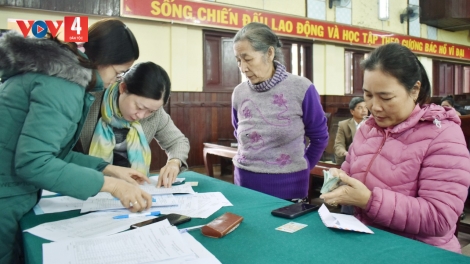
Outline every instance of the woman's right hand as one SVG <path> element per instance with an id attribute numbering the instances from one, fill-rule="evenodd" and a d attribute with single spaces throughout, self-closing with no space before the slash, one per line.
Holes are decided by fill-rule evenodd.
<path id="1" fill-rule="evenodd" d="M 118 166 L 113 165 L 109 164 L 102 172 L 106 175 L 112 176 L 116 178 L 121 179 L 128 182 L 136 185 L 138 184 L 142 184 L 145 182 L 150 183 L 150 181 L 147 177 L 147 176 L 136 170 L 135 169 Z"/>
<path id="2" fill-rule="evenodd" d="M 104 183 L 101 192 L 108 192 L 115 197 L 119 199 L 124 207 L 129 209 L 132 212 L 138 212 L 149 209 L 152 204 L 152 199 L 151 195 L 144 191 L 138 186 L 127 182 L 123 180 L 107 176 L 104 176 Z"/>
<path id="3" fill-rule="evenodd" d="M 320 198 L 324 199 L 325 203 L 332 205 L 351 205 L 359 207 L 365 209 L 371 197 L 372 193 L 365 184 L 358 180 L 347 175 L 343 170 L 334 168 L 330 168 L 330 173 L 335 177 L 339 177 L 343 185 L 342 185 L 330 192 L 321 195 Z"/>

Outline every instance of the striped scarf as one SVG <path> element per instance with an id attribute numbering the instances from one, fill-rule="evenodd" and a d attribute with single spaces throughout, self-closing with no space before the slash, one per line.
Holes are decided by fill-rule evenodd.
<path id="1" fill-rule="evenodd" d="M 247 81 L 248 84 L 250 88 L 258 92 L 264 92 L 269 90 L 288 77 L 285 66 L 278 61 L 274 60 L 275 70 L 275 72 L 273 76 L 269 79 L 263 82 L 256 84 L 252 84 L 250 80 Z"/>
<path id="2" fill-rule="evenodd" d="M 129 128 L 129 131 L 126 137 L 128 159 L 131 164 L 131 168 L 135 169 L 143 174 L 148 175 L 150 166 L 151 157 L 151 153 L 149 145 L 147 141 L 141 125 L 138 121 L 130 122 L 122 118 L 118 105 L 119 82 L 115 82 L 110 88 L 106 89 L 101 107 L 101 118 L 99 119 L 91 142 L 89 154 L 93 156 L 100 157 L 112 164 L 113 160 L 113 153 L 116 143 L 113 127 L 118 128 Z"/>

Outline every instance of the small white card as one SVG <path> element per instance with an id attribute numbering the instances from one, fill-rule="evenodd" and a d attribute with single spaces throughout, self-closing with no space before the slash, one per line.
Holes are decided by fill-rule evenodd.
<path id="1" fill-rule="evenodd" d="M 276 228 L 275 229 L 279 231 L 285 231 L 283 232 L 293 233 L 297 231 L 306 227 L 308 225 L 294 222 L 290 222 L 288 223 Z"/>
<path id="2" fill-rule="evenodd" d="M 186 182 L 191 186 L 198 186 L 198 182 Z"/>
<path id="3" fill-rule="evenodd" d="M 320 217 L 325 226 L 332 228 L 341 229 L 349 231 L 361 232 L 365 233 L 374 234 L 374 232 L 352 215 L 339 214 L 335 213 L 331 213 L 323 203 L 318 212 Z"/>

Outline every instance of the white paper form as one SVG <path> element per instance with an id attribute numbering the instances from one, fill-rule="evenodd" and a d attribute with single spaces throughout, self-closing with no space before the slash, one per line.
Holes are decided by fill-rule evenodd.
<path id="1" fill-rule="evenodd" d="M 112 197 L 111 198 L 107 197 L 107 193 L 103 193 L 105 194 L 100 194 L 96 196 L 88 198 L 83 204 L 80 212 L 83 213 L 93 211 L 106 210 L 121 209 L 125 208 L 120 201 Z M 172 194 L 165 194 L 152 197 L 156 201 L 152 202 L 152 207 L 171 206 L 177 205 L 177 201 Z"/>
<path id="2" fill-rule="evenodd" d="M 194 254 L 183 259 L 186 261 L 177 262 L 175 263 L 180 263 L 203 264 L 220 264 L 221 262 L 201 244 L 192 236 L 188 233 L 182 233 L 181 235 Z M 165 261 L 159 263 L 163 264 L 168 264 L 176 262 L 173 260 Z"/>
<path id="3" fill-rule="evenodd" d="M 195 253 L 193 253 L 176 228 L 171 226 L 167 220 L 140 228 L 110 236 L 97 238 L 79 239 L 67 241 L 47 243 L 43 244 L 43 264 L 61 264 L 65 263 L 74 264 L 115 263 L 154 263 L 166 260 L 185 258 Z"/>
<path id="4" fill-rule="evenodd" d="M 187 193 L 185 194 L 195 193 L 191 185 L 187 183 L 170 187 L 170 188 L 161 187 L 159 188 L 155 187 L 157 182 L 151 181 L 151 184 L 146 183 L 141 185 L 140 186 L 141 189 L 152 195 L 170 194 L 177 193 Z"/>
<path id="5" fill-rule="evenodd" d="M 209 192 L 205 193 L 197 193 L 189 195 L 178 195 L 174 196 L 178 199 L 178 207 L 155 208 L 163 214 L 176 213 L 192 217 L 193 218 L 206 218 L 213 214 L 221 208 L 225 206 L 233 206 L 223 194 L 219 192 Z"/>
<path id="6" fill-rule="evenodd" d="M 196 211 L 190 212 L 191 216 L 197 218 L 206 218 L 216 212 L 221 208 L 225 206 L 233 206 L 226 198 L 222 193 L 218 192 L 209 192 L 205 193 L 199 193 L 198 196 L 199 209 Z"/>
<path id="7" fill-rule="evenodd" d="M 84 201 L 74 198 L 67 196 L 57 196 L 59 197 L 42 198 L 39 202 L 33 209 L 36 215 L 61 212 L 73 210 L 77 210 L 82 208 Z"/>
<path id="8" fill-rule="evenodd" d="M 157 208 L 155 209 L 160 209 L 163 214 L 162 210 L 164 211 L 168 209 L 169 210 L 177 210 L 183 212 L 184 210 L 184 212 L 192 210 L 197 210 L 199 207 L 197 196 L 199 195 L 196 192 L 195 194 L 191 194 L 175 195 L 174 196 L 177 202 L 177 206 L 173 206 Z M 166 214 L 168 213 L 163 213 Z"/>
<path id="9" fill-rule="evenodd" d="M 320 217 L 322 221 L 327 227 L 346 230 L 350 231 L 361 232 L 365 233 L 374 234 L 372 230 L 371 230 L 365 225 L 352 215 L 339 214 L 335 213 L 330 213 L 326 206 L 323 203 L 318 212 Z"/>
<path id="10" fill-rule="evenodd" d="M 158 181 L 159 175 L 155 176 L 148 177 L 150 178 L 148 179 L 152 182 L 151 183 L 156 185 L 156 184 Z M 175 181 L 177 183 L 185 181 L 185 178 L 176 178 Z"/>
<path id="11" fill-rule="evenodd" d="M 68 219 L 41 224 L 37 226 L 24 231 L 51 241 L 60 241 L 78 238 L 84 238 L 106 236 L 118 233 L 123 231 L 129 229 L 131 225 L 137 223 L 150 219 L 157 218 L 154 216 L 135 217 L 123 219 L 113 219 L 113 216 L 121 215 L 123 213 L 117 212 L 96 212 Z"/>

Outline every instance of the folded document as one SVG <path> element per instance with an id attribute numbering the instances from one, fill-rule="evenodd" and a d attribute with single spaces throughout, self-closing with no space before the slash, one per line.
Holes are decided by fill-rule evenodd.
<path id="1" fill-rule="evenodd" d="M 332 228 L 341 229 L 351 231 L 368 233 L 373 234 L 373 231 L 371 230 L 365 225 L 352 215 L 339 214 L 335 213 L 331 213 L 324 204 L 320 208 L 318 212 L 320 217 L 322 221 L 327 227 Z"/>

